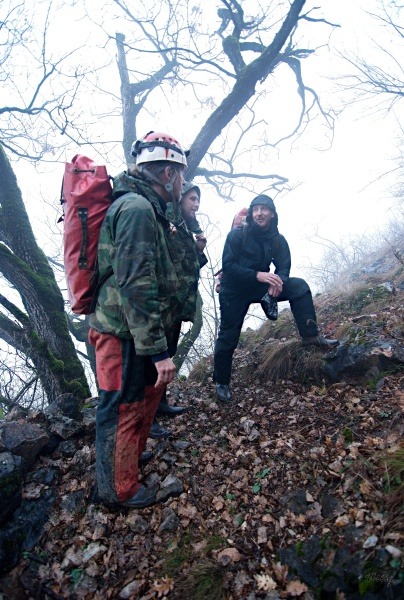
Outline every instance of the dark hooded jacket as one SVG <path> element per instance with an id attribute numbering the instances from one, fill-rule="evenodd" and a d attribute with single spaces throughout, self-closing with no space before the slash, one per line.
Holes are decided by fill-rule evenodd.
<path id="1" fill-rule="evenodd" d="M 256 276 L 258 271 L 268 272 L 271 264 L 275 265 L 275 273 L 285 282 L 289 277 L 291 266 L 291 256 L 287 241 L 278 231 L 278 216 L 275 210 L 268 230 L 264 230 L 252 220 L 252 206 L 250 206 L 247 217 L 247 224 L 231 230 L 227 236 L 223 252 L 222 263 L 223 273 L 220 290 L 222 294 L 240 295 L 244 294 L 250 298 L 258 301 L 268 291 L 268 284 L 258 282 Z"/>

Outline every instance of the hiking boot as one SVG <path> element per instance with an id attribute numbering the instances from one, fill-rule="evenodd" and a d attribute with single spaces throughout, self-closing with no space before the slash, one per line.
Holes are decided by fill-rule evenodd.
<path id="1" fill-rule="evenodd" d="M 171 431 L 163 427 L 155 420 L 152 424 L 150 430 L 149 437 L 153 439 L 166 438 L 170 437 L 171 435 Z"/>
<path id="2" fill-rule="evenodd" d="M 180 415 L 184 413 L 189 407 L 176 406 L 172 406 L 165 401 L 160 401 L 156 414 L 158 416 L 166 416 L 172 418 Z"/>
<path id="3" fill-rule="evenodd" d="M 220 402 L 227 402 L 231 401 L 232 397 L 229 387 L 229 385 L 225 384 L 216 384 L 216 393 L 217 397 Z"/>
<path id="4" fill-rule="evenodd" d="M 331 350 L 338 346 L 340 342 L 336 339 L 330 340 L 318 335 L 316 336 L 308 337 L 302 339 L 302 346 L 314 346 L 318 347 L 323 350 Z"/>
<path id="5" fill-rule="evenodd" d="M 113 510 L 118 510 L 121 508 L 144 508 L 155 503 L 157 499 L 158 486 L 152 486 L 148 488 L 142 484 L 135 495 L 130 499 L 123 501 L 118 501 L 112 502 L 104 499 L 98 495 L 96 490 L 93 502 L 98 504 L 101 503 Z"/>
<path id="6" fill-rule="evenodd" d="M 125 501 L 114 503 L 114 506 L 119 507 L 139 508 L 143 508 L 151 505 L 156 502 L 157 492 L 156 488 L 148 488 L 142 485 L 133 497 Z"/>
<path id="7" fill-rule="evenodd" d="M 141 455 L 139 459 L 139 466 L 143 467 L 147 465 L 154 457 L 154 452 L 150 451 L 144 451 Z"/>

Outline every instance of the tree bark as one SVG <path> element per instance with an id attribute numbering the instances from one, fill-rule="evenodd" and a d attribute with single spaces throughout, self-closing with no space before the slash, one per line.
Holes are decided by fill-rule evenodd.
<path id="1" fill-rule="evenodd" d="M 0 303 L 7 312 L 1 315 L 0 324 L 0 337 L 25 354 L 34 364 L 49 402 L 64 393 L 73 393 L 82 398 L 88 397 L 90 392 L 83 368 L 78 358 L 68 329 L 66 316 L 64 310 L 64 301 L 46 257 L 36 242 L 26 211 L 13 169 L 1 145 L 0 146 L 0 223 L 0 271 L 7 280 L 19 293 L 24 311 L 3 296 L 0 299 Z"/>
<path id="2" fill-rule="evenodd" d="M 177 349 L 177 351 L 173 359 L 175 365 L 178 373 L 181 368 L 189 352 L 200 333 L 203 325 L 202 308 L 203 301 L 199 292 L 198 291 L 195 319 L 191 328 L 183 337 Z"/>

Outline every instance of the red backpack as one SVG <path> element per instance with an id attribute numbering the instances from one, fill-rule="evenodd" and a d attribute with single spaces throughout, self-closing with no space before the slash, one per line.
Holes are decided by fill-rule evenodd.
<path id="1" fill-rule="evenodd" d="M 66 163 L 62 187 L 61 202 L 63 210 L 64 234 L 64 258 L 65 274 L 70 305 L 73 313 L 80 314 L 90 314 L 94 308 L 96 291 L 99 286 L 97 263 L 97 257 L 99 234 L 101 226 L 108 208 L 112 201 L 112 186 L 105 166 L 97 165 L 88 157 L 79 154 L 74 156 L 71 163 Z"/>
<path id="2" fill-rule="evenodd" d="M 240 226 L 244 226 L 246 223 L 246 218 L 248 213 L 248 209 L 246 208 L 242 208 L 234 217 L 232 223 L 231 229 L 233 229 Z"/>

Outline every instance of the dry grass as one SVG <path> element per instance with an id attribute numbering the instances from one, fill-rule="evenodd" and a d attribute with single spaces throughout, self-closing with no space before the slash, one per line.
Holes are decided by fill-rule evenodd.
<path id="1" fill-rule="evenodd" d="M 383 455 L 380 459 L 379 462 L 383 471 L 383 475 L 384 485 L 387 496 L 387 503 L 390 514 L 394 514 L 399 517 L 402 525 L 404 509 L 403 501 L 404 497 L 404 442 L 392 453 Z"/>
<path id="2" fill-rule="evenodd" d="M 176 598 L 180 599 L 205 600 L 224 600 L 228 597 L 224 585 L 224 578 L 226 571 L 218 562 L 208 558 L 204 558 L 195 563 L 186 574 L 177 581 L 175 586 Z"/>
<path id="3" fill-rule="evenodd" d="M 320 384 L 326 377 L 323 360 L 323 353 L 315 348 L 303 348 L 300 342 L 293 341 L 284 343 L 275 343 L 268 349 L 257 370 L 257 374 L 261 382 L 285 380 L 292 378 L 302 383 L 309 381 L 313 381 Z"/>

